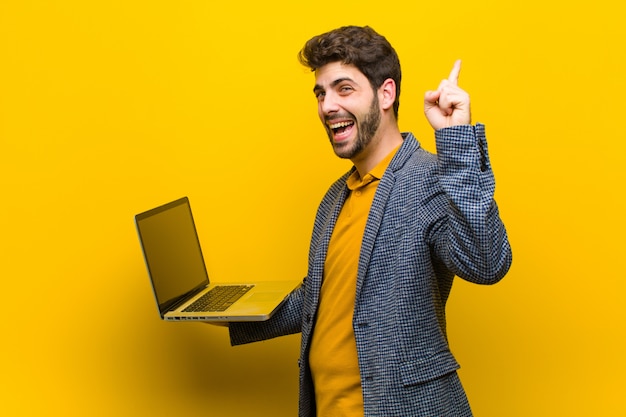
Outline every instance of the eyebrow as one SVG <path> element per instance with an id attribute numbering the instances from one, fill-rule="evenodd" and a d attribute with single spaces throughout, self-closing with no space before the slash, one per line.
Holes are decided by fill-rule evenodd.
<path id="1" fill-rule="evenodd" d="M 337 79 L 332 82 L 331 81 L 330 87 L 334 87 L 341 83 L 345 81 L 347 81 L 355 83 L 355 81 L 349 77 L 343 77 Z M 323 91 L 324 89 L 321 85 L 317 84 L 316 84 L 313 89 L 314 94 L 315 93 L 321 90 Z"/>

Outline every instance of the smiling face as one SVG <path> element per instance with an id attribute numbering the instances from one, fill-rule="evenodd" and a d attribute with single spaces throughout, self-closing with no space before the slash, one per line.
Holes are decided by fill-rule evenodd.
<path id="1" fill-rule="evenodd" d="M 318 101 L 318 114 L 326 130 L 332 146 L 337 156 L 352 160 L 363 156 L 375 140 L 381 121 L 381 111 L 377 94 L 372 88 L 367 78 L 354 65 L 345 65 L 339 62 L 332 62 L 316 70 L 316 83 L 314 91 Z"/>

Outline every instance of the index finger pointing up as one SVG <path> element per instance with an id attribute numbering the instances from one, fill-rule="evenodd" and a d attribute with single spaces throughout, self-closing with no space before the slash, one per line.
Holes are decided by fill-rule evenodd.
<path id="1" fill-rule="evenodd" d="M 461 60 L 457 60 L 454 64 L 453 69 L 452 69 L 448 78 L 448 81 L 455 85 L 458 85 L 458 80 L 461 67 Z"/>

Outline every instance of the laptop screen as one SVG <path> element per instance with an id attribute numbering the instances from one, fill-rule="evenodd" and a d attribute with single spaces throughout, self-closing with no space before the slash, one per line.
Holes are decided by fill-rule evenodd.
<path id="1" fill-rule="evenodd" d="M 137 215 L 135 219 L 147 266 L 161 315 L 162 316 L 184 296 L 203 288 L 208 284 L 208 278 L 190 206 L 186 196 L 178 200 Z"/>

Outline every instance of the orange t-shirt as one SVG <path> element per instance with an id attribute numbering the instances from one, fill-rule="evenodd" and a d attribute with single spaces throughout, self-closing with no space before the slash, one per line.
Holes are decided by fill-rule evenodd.
<path id="1" fill-rule="evenodd" d="M 395 149 L 369 173 L 361 179 L 356 171 L 347 179 L 347 186 L 351 191 L 341 211 L 331 237 L 324 269 L 324 275 L 315 327 L 312 338 L 309 360 L 313 378 L 317 410 L 317 417 L 348 417 L 364 415 L 361 383 L 354 332 L 352 324 L 360 250 L 368 215 L 379 181 L 395 153 Z"/>

